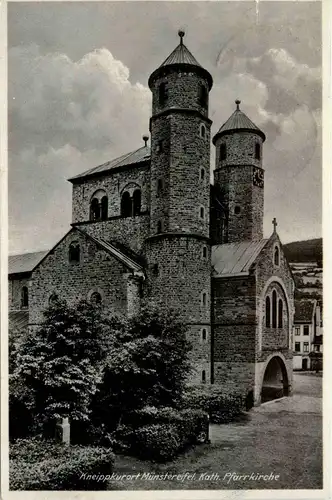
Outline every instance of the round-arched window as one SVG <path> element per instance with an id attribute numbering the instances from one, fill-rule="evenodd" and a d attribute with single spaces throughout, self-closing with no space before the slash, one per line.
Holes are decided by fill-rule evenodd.
<path id="1" fill-rule="evenodd" d="M 102 298 L 100 293 L 96 291 L 90 295 L 90 303 L 94 305 L 101 305 L 102 301 Z"/>

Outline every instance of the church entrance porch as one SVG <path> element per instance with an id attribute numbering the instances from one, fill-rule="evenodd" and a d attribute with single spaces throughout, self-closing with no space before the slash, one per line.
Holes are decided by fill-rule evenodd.
<path id="1" fill-rule="evenodd" d="M 263 380 L 261 392 L 261 403 L 280 398 L 289 395 L 289 384 L 286 367 L 283 361 L 279 356 L 276 356 L 271 358 L 266 367 Z"/>

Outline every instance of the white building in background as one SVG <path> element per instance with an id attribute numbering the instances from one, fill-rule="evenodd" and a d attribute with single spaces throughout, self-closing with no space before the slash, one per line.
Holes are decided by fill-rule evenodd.
<path id="1" fill-rule="evenodd" d="M 322 352 L 322 334 L 321 311 L 320 306 L 317 300 L 313 300 L 303 299 L 304 300 L 295 301 L 295 311 L 293 333 L 293 366 L 294 370 L 309 370 L 313 368 L 311 365 L 311 359 L 309 354 L 313 352 Z"/>

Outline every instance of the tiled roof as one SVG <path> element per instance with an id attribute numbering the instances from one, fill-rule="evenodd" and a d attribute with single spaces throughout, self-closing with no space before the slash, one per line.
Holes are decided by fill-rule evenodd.
<path id="1" fill-rule="evenodd" d="M 49 251 L 39 251 L 41 252 L 28 253 L 17 255 L 13 255 L 9 256 L 8 263 L 8 274 L 31 272 L 34 268 Z"/>
<path id="2" fill-rule="evenodd" d="M 317 301 L 315 300 L 310 300 L 309 299 L 305 300 L 295 301 L 295 311 L 294 322 L 301 323 L 311 323 L 316 305 Z"/>
<path id="3" fill-rule="evenodd" d="M 19 330 L 27 327 L 29 322 L 29 312 L 27 311 L 10 311 L 9 314 L 9 330 Z"/>
<path id="4" fill-rule="evenodd" d="M 250 268 L 267 242 L 267 239 L 262 239 L 256 242 L 246 241 L 217 245 L 212 246 L 211 262 L 214 270 L 213 276 L 218 277 L 216 276 L 225 277 L 235 275 L 248 274 Z"/>
<path id="5" fill-rule="evenodd" d="M 143 147 L 114 159 L 103 164 L 92 168 L 69 179 L 71 181 L 89 176 L 107 172 L 113 169 L 125 166 L 131 166 L 146 161 L 150 160 L 151 154 L 151 149 L 147 146 L 143 146 Z"/>
<path id="6" fill-rule="evenodd" d="M 239 131 L 243 130 L 244 131 L 252 130 L 259 134 L 265 141 L 265 135 L 239 108 L 240 101 L 236 101 L 237 108 L 224 124 L 222 125 L 217 133 L 213 139 L 213 143 L 215 143 L 215 139 L 219 136 L 231 131 L 237 130 Z"/>
<path id="7" fill-rule="evenodd" d="M 165 60 L 160 66 L 160 67 L 167 66 L 173 64 L 188 64 L 196 66 L 201 67 L 201 66 L 185 45 L 181 42 Z"/>

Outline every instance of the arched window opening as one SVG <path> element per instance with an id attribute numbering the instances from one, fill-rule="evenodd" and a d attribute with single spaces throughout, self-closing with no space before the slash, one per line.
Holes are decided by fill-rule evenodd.
<path id="1" fill-rule="evenodd" d="M 108 200 L 107 196 L 103 196 L 101 200 L 101 218 L 102 220 L 106 220 L 108 217 Z"/>
<path id="2" fill-rule="evenodd" d="M 202 84 L 201 84 L 199 88 L 199 102 L 202 107 L 207 108 L 208 104 L 208 91 L 206 87 Z"/>
<path id="3" fill-rule="evenodd" d="M 203 329 L 202 332 L 202 340 L 205 341 L 206 341 L 207 337 L 207 333 L 206 329 Z"/>
<path id="4" fill-rule="evenodd" d="M 223 142 L 220 146 L 220 161 L 222 161 L 226 159 L 227 155 L 227 150 L 225 142 L 224 144 Z"/>
<path id="5" fill-rule="evenodd" d="M 260 160 L 261 156 L 261 147 L 259 143 L 256 143 L 255 146 L 255 159 Z"/>
<path id="6" fill-rule="evenodd" d="M 135 216 L 140 214 L 141 210 L 141 191 L 138 189 L 134 191 L 133 196 L 133 215 Z"/>
<path id="7" fill-rule="evenodd" d="M 207 247 L 204 246 L 203 248 L 202 255 L 203 253 L 203 258 L 206 259 L 207 257 Z"/>
<path id="8" fill-rule="evenodd" d="M 56 293 L 52 293 L 50 297 L 49 298 L 49 305 L 51 306 L 55 305 L 58 301 L 58 297 Z"/>
<path id="9" fill-rule="evenodd" d="M 271 324 L 271 303 L 270 298 L 268 295 L 265 300 L 265 326 L 268 328 L 270 328 Z"/>
<path id="10" fill-rule="evenodd" d="M 202 382 L 205 383 L 206 381 L 206 372 L 204 369 L 202 372 Z"/>
<path id="11" fill-rule="evenodd" d="M 283 302 L 280 298 L 279 300 L 278 309 L 278 328 L 283 328 Z"/>
<path id="12" fill-rule="evenodd" d="M 102 301 L 102 298 L 100 293 L 98 292 L 93 292 L 90 297 L 90 303 L 94 305 L 101 305 Z"/>
<path id="13" fill-rule="evenodd" d="M 29 305 L 28 288 L 25 286 L 24 286 L 21 291 L 21 307 L 23 308 L 27 308 Z"/>
<path id="14" fill-rule="evenodd" d="M 272 328 L 277 328 L 277 294 L 275 290 L 273 290 L 272 295 Z"/>
<path id="15" fill-rule="evenodd" d="M 279 254 L 279 248 L 277 247 L 275 247 L 274 254 L 274 265 L 279 266 L 280 257 Z"/>
<path id="16" fill-rule="evenodd" d="M 100 219 L 100 206 L 99 202 L 97 198 L 93 198 L 90 205 L 90 219 L 91 221 Z"/>
<path id="17" fill-rule="evenodd" d="M 205 169 L 203 168 L 201 168 L 200 173 L 200 179 L 203 181 L 205 178 Z"/>
<path id="18" fill-rule="evenodd" d="M 121 201 L 121 216 L 125 217 L 129 217 L 132 216 L 132 204 L 129 192 L 127 191 L 125 191 L 122 196 Z"/>
<path id="19" fill-rule="evenodd" d="M 202 305 L 205 306 L 206 306 L 207 302 L 207 294 L 204 292 L 202 295 Z"/>
<path id="20" fill-rule="evenodd" d="M 204 219 L 205 212 L 204 207 L 200 207 L 200 218 L 203 219 Z"/>
<path id="21" fill-rule="evenodd" d="M 167 100 L 168 96 L 168 90 L 165 82 L 164 82 L 159 85 L 159 103 L 161 106 L 165 104 Z"/>
<path id="22" fill-rule="evenodd" d="M 157 226 L 157 233 L 161 233 L 162 231 L 162 223 L 159 219 Z"/>
<path id="23" fill-rule="evenodd" d="M 69 249 L 69 262 L 72 263 L 79 263 L 80 261 L 80 245 L 76 242 L 74 242 L 70 244 Z"/>
<path id="24" fill-rule="evenodd" d="M 163 188 L 163 181 L 162 179 L 158 179 L 157 188 L 157 193 L 159 196 L 162 192 Z"/>
<path id="25" fill-rule="evenodd" d="M 234 210 L 234 214 L 237 215 L 239 215 L 241 211 L 241 210 L 240 206 L 235 206 Z"/>
<path id="26" fill-rule="evenodd" d="M 206 128 L 204 124 L 201 124 L 200 127 L 200 136 L 203 138 L 205 138 L 206 134 Z"/>

